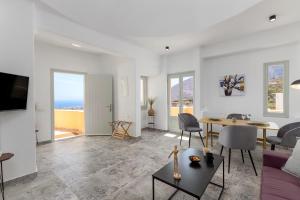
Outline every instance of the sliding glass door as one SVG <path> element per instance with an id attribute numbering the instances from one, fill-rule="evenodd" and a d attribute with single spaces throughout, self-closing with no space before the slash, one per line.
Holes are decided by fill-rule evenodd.
<path id="1" fill-rule="evenodd" d="M 174 74 L 168 75 L 168 127 L 169 131 L 177 132 L 179 131 L 178 122 L 178 114 L 181 113 L 188 113 L 193 114 L 194 112 L 194 74 L 195 73 L 192 72 L 188 73 L 184 73 Z"/>

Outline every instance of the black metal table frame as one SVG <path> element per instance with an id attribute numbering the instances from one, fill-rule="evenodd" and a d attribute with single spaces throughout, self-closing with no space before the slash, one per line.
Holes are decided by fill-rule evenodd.
<path id="1" fill-rule="evenodd" d="M 170 200 L 176 195 L 176 194 L 179 190 L 198 199 L 199 200 L 201 199 L 201 196 L 198 196 L 188 191 L 180 189 L 175 185 L 169 183 L 161 179 L 157 178 L 152 175 L 152 194 L 153 200 L 155 200 L 155 179 L 160 181 L 172 187 L 176 188 L 176 191 L 167 199 Z M 209 183 L 218 187 L 222 188 L 222 189 L 219 195 L 218 200 L 220 200 L 221 197 L 223 193 L 225 186 L 225 182 L 224 163 L 224 159 L 223 157 L 222 166 L 223 170 L 222 171 L 222 185 L 209 181 L 211 182 Z"/>
<path id="2" fill-rule="evenodd" d="M 1 168 L 1 187 L 2 199 L 4 200 L 5 199 L 4 192 L 4 187 L 3 174 L 3 170 L 2 161 L 0 162 Z"/>

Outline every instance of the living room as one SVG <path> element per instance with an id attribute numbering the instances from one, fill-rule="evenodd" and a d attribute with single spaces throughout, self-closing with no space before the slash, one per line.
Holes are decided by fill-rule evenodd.
<path id="1" fill-rule="evenodd" d="M 0 54 L 1 90 L 6 91 L 12 77 L 25 79 L 26 99 L 22 106 L 14 104 L 11 96 L 4 92 L 0 105 L 0 143 L 2 178 L 2 198 L 9 199 L 203 199 L 297 199 L 300 193 L 299 164 L 300 108 L 299 78 L 300 74 L 300 25 L 299 2 L 295 0 L 283 1 L 279 0 L 215 1 L 136 1 L 81 1 L 13 0 L 0 2 L 1 41 Z M 82 74 L 85 80 L 84 85 L 84 122 L 80 122 L 83 134 L 57 141 L 55 137 L 55 96 L 53 77 L 54 72 Z"/>

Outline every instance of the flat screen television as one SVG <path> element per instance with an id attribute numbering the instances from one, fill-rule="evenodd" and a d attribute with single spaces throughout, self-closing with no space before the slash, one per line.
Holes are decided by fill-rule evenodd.
<path id="1" fill-rule="evenodd" d="M 8 110 L 25 109 L 26 109 L 27 105 L 28 87 L 29 81 L 29 77 L 10 74 L 0 72 L 0 111 Z"/>

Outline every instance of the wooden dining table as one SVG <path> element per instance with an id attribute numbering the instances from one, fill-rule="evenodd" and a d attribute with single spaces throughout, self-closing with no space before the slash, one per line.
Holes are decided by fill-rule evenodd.
<path id="1" fill-rule="evenodd" d="M 211 139 L 211 147 L 213 144 L 212 138 L 214 134 L 218 134 L 218 132 L 214 132 L 212 129 L 212 125 L 228 126 L 239 125 L 253 125 L 257 127 L 258 129 L 263 131 L 263 138 L 257 138 L 258 141 L 262 141 L 263 147 L 263 149 L 266 149 L 266 137 L 267 131 L 276 131 L 280 128 L 279 127 L 275 122 L 267 122 L 244 120 L 235 120 L 223 118 L 204 117 L 198 121 L 201 123 L 203 123 L 203 127 L 207 126 L 206 127 L 205 136 L 205 144 L 207 148 L 208 146 L 208 138 L 210 135 Z M 210 125 L 210 129 L 209 131 L 209 127 Z"/>

